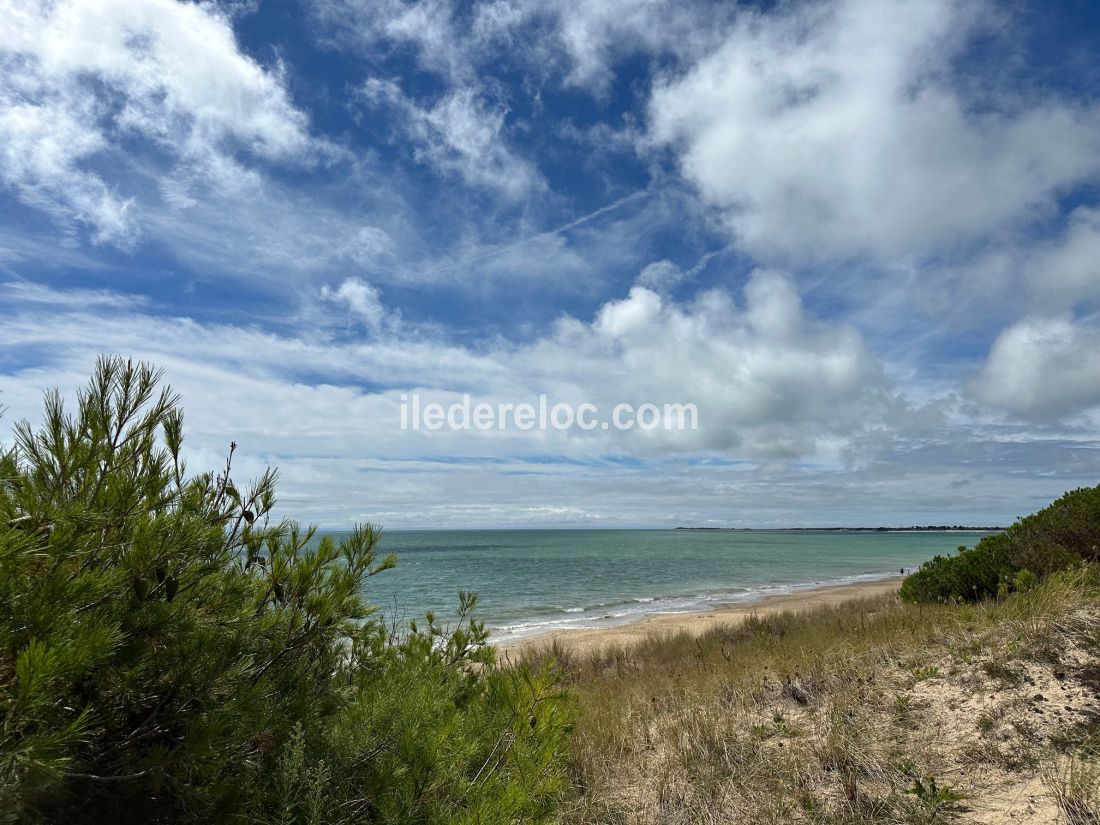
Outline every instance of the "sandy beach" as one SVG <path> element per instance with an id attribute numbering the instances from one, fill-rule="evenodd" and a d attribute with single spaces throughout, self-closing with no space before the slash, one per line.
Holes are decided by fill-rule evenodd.
<path id="1" fill-rule="evenodd" d="M 757 601 L 724 605 L 710 611 L 686 613 L 654 613 L 627 624 L 609 627 L 573 629 L 552 631 L 497 645 L 498 651 L 504 656 L 529 648 L 557 642 L 577 652 L 588 652 L 605 647 L 631 645 L 652 635 L 685 632 L 693 635 L 702 633 L 717 625 L 736 623 L 751 615 L 765 615 L 791 610 L 802 610 L 836 604 L 855 598 L 872 597 L 895 592 L 903 577 L 897 577 L 871 582 L 830 586 L 765 597 Z"/>

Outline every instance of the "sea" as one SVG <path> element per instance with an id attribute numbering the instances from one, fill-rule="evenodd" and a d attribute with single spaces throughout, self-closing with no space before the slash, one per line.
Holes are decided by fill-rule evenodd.
<path id="1" fill-rule="evenodd" d="M 459 590 L 478 593 L 477 617 L 491 629 L 493 640 L 502 644 L 552 630 L 611 626 L 627 623 L 648 614 L 704 611 L 725 604 L 750 603 L 774 594 L 784 594 L 826 586 L 881 580 L 915 568 L 928 559 L 975 543 L 985 532 L 970 531 L 676 530 L 544 530 L 387 531 L 382 534 L 381 551 L 397 553 L 397 567 L 367 580 L 365 596 L 391 621 L 403 623 L 432 611 L 444 622 L 453 621 Z"/>

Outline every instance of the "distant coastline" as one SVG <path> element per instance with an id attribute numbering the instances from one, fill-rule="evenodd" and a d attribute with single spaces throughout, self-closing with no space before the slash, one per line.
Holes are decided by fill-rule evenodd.
<path id="1" fill-rule="evenodd" d="M 934 526 L 886 527 L 818 527 L 762 528 L 711 527 L 687 526 L 679 526 L 673 529 L 682 530 L 726 532 L 825 532 L 848 533 L 918 532 L 942 533 L 947 532 L 998 532 L 1005 531 L 1006 527 L 994 526 L 950 526 L 946 525 Z"/>

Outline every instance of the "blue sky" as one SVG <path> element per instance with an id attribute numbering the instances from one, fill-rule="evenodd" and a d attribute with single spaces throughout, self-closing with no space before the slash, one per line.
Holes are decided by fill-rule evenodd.
<path id="1" fill-rule="evenodd" d="M 285 512 L 330 527 L 368 519 L 392 528 L 516 526 L 753 526 L 1005 522 L 1100 474 L 1100 57 L 1100 9 L 1093 2 L 1021 3 L 879 0 L 760 3 L 630 0 L 180 2 L 173 0 L 0 0 L 0 404 L 0 429 L 37 414 L 43 387 L 78 388 L 101 351 L 154 360 L 185 399 L 191 466 L 216 467 L 230 439 L 240 443 L 240 474 L 278 465 Z M 445 403 L 467 393 L 494 403 L 549 398 L 574 403 L 696 403 L 700 429 L 687 432 L 401 432 L 398 399 L 411 391 Z"/>

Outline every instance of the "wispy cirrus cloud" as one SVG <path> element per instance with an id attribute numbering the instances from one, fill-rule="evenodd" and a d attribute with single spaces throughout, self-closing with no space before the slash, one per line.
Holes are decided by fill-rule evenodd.
<path id="1" fill-rule="evenodd" d="M 471 87 L 453 89 L 430 105 L 422 106 L 406 96 L 395 81 L 371 78 L 361 87 L 360 96 L 367 104 L 388 113 L 395 124 L 403 124 L 394 137 L 398 143 L 411 142 L 415 159 L 445 174 L 457 174 L 469 185 L 494 189 L 510 198 L 518 198 L 543 188 L 545 184 L 533 163 L 516 155 L 508 148 L 506 138 L 507 106 L 492 104 Z"/>
<path id="2" fill-rule="evenodd" d="M 485 69 L 503 61 L 541 83 L 579 89 L 602 98 L 614 80 L 615 63 L 637 56 L 689 59 L 717 43 L 724 24 L 734 17 L 734 7 L 702 2 L 674 2 L 670 0 L 575 0 L 495 0 L 467 5 L 449 0 L 387 0 L 367 6 L 348 0 L 322 0 L 311 8 L 323 38 L 341 45 L 366 51 L 412 48 L 420 67 L 448 78 L 455 85 L 469 85 L 486 74 Z"/>
<path id="3" fill-rule="evenodd" d="M 265 69 L 239 50 L 231 24 L 210 6 L 178 3 L 172 0 L 25 2 L 6 1 L 0 8 L 0 130 L 5 148 L 0 152 L 0 179 L 28 205 L 45 210 L 72 234 L 74 224 L 88 227 L 94 241 L 131 250 L 139 234 L 141 199 L 124 169 L 132 174 L 125 147 L 133 148 L 133 140 L 145 141 L 195 175 L 220 179 L 246 173 L 248 158 L 307 164 L 333 150 L 326 142 L 311 136 L 307 116 L 290 101 L 277 68 Z"/>

